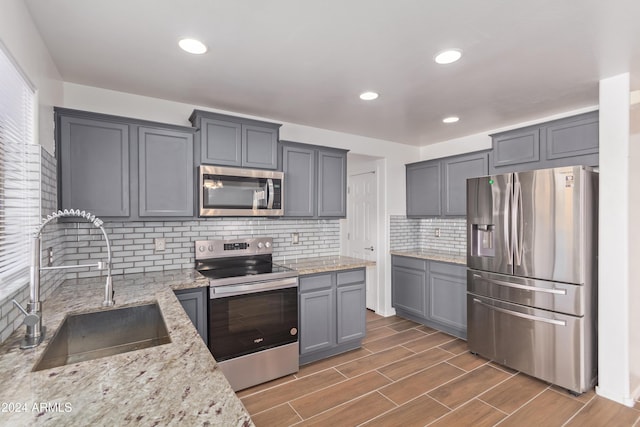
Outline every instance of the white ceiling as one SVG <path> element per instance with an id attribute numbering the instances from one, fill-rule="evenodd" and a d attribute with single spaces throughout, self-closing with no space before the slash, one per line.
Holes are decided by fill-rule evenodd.
<path id="1" fill-rule="evenodd" d="M 269 0 L 25 0 L 64 81 L 166 99 L 416 145 L 424 145 L 598 104 L 598 80 L 624 72 L 632 71 L 632 87 L 640 86 L 640 0 L 438 0 Z M 177 48 L 177 40 L 186 36 L 198 38 L 210 47 L 208 53 L 199 57 L 187 54 Z M 465 52 L 460 62 L 444 66 L 433 63 L 434 53 L 453 46 Z M 378 91 L 381 98 L 372 102 L 361 101 L 357 95 L 364 90 Z M 440 120 L 449 115 L 460 115 L 460 122 L 446 126 Z"/>

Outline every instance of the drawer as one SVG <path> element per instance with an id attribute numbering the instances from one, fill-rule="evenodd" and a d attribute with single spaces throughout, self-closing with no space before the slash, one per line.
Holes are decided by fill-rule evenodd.
<path id="1" fill-rule="evenodd" d="M 299 291 L 301 292 L 312 291 L 322 289 L 330 288 L 332 285 L 332 273 L 322 273 L 324 274 L 310 275 L 300 276 L 299 281 Z"/>
<path id="2" fill-rule="evenodd" d="M 434 261 L 430 261 L 429 267 L 429 271 L 433 273 L 437 273 L 452 276 L 458 277 L 464 279 L 466 278 L 466 266 L 453 264 L 449 263 Z"/>
<path id="3" fill-rule="evenodd" d="M 397 266 L 414 269 L 426 271 L 426 265 L 427 261 L 423 259 L 407 257 L 403 256 L 398 256 L 394 255 L 392 258 L 392 266 Z"/>
<path id="4" fill-rule="evenodd" d="M 365 269 L 361 268 L 361 269 L 352 270 L 348 271 L 340 272 L 337 273 L 337 286 L 348 284 L 355 283 L 361 283 L 365 281 Z"/>

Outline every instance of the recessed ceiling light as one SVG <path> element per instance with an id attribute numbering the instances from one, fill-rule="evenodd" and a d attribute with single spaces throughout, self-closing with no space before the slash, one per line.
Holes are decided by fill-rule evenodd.
<path id="1" fill-rule="evenodd" d="M 446 50 L 439 53 L 434 57 L 435 62 L 439 64 L 449 64 L 454 62 L 460 59 L 462 55 L 462 51 L 458 49 L 449 49 L 451 50 Z"/>
<path id="2" fill-rule="evenodd" d="M 196 39 L 186 38 L 180 40 L 178 44 L 183 50 L 189 53 L 196 54 L 203 54 L 207 51 L 207 47 L 201 42 Z"/>
<path id="3" fill-rule="evenodd" d="M 454 123 L 459 121 L 459 117 L 455 116 L 449 116 L 451 117 L 447 117 L 442 120 L 445 123 Z"/>
<path id="4" fill-rule="evenodd" d="M 378 98 L 379 96 L 379 94 L 375 92 L 369 91 L 368 91 L 360 94 L 360 99 L 365 100 L 374 100 Z"/>

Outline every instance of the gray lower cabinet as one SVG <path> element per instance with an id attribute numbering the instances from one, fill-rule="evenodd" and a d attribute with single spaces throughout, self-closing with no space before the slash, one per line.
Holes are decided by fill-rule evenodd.
<path id="1" fill-rule="evenodd" d="M 121 117 L 55 107 L 55 113 L 59 184 L 58 209 L 78 209 L 88 211 L 105 220 L 189 219 L 195 216 L 194 196 L 195 192 L 194 180 L 195 174 L 193 159 L 193 129 Z"/>
<path id="2" fill-rule="evenodd" d="M 392 255 L 392 305 L 396 310 L 397 315 L 410 319 L 461 338 L 466 339 L 466 266 L 436 261 Z"/>
<path id="3" fill-rule="evenodd" d="M 208 344 L 208 312 L 207 308 L 208 302 L 208 287 L 190 289 L 180 290 L 173 291 L 188 316 L 196 328 L 199 334 L 205 343 Z"/>
<path id="4" fill-rule="evenodd" d="M 164 129 L 139 127 L 138 150 L 139 216 L 144 217 L 159 217 L 172 216 L 185 217 L 194 215 L 194 180 L 193 157 L 193 134 Z"/>
<path id="5" fill-rule="evenodd" d="M 280 147 L 282 169 L 285 174 L 284 196 L 285 216 L 290 217 L 331 218 L 346 218 L 346 211 L 347 151 L 281 140 Z"/>
<path id="6" fill-rule="evenodd" d="M 79 209 L 91 212 L 100 217 L 130 217 L 130 195 L 129 191 L 130 173 L 130 133 L 128 124 L 90 117 L 63 115 L 56 112 L 56 127 L 59 187 L 59 209 Z"/>
<path id="7" fill-rule="evenodd" d="M 597 166 L 599 162 L 599 120 L 598 111 L 586 113 L 492 135 L 492 141 L 493 147 L 490 158 L 490 173 L 494 174 L 575 165 Z"/>
<path id="8" fill-rule="evenodd" d="M 466 179 L 487 175 L 489 158 L 488 153 L 484 151 L 415 163 L 406 165 L 406 191 L 407 217 L 466 217 Z"/>
<path id="9" fill-rule="evenodd" d="M 365 268 L 300 276 L 299 286 L 300 364 L 305 364 L 351 350 L 360 347 L 366 332 Z"/>
<path id="10" fill-rule="evenodd" d="M 198 110 L 194 110 L 190 118 L 193 125 L 198 128 L 199 148 L 199 163 L 206 164 L 242 167 L 244 168 L 277 169 L 278 144 L 280 124 L 259 121 Z"/>

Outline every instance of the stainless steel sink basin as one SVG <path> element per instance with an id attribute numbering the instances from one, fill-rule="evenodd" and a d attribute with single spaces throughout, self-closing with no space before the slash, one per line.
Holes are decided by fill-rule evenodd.
<path id="1" fill-rule="evenodd" d="M 35 371 L 86 361 L 165 344 L 171 342 L 166 326 L 157 303 L 71 315 L 67 316 L 51 341 L 47 346 L 40 361 L 33 367 Z"/>

